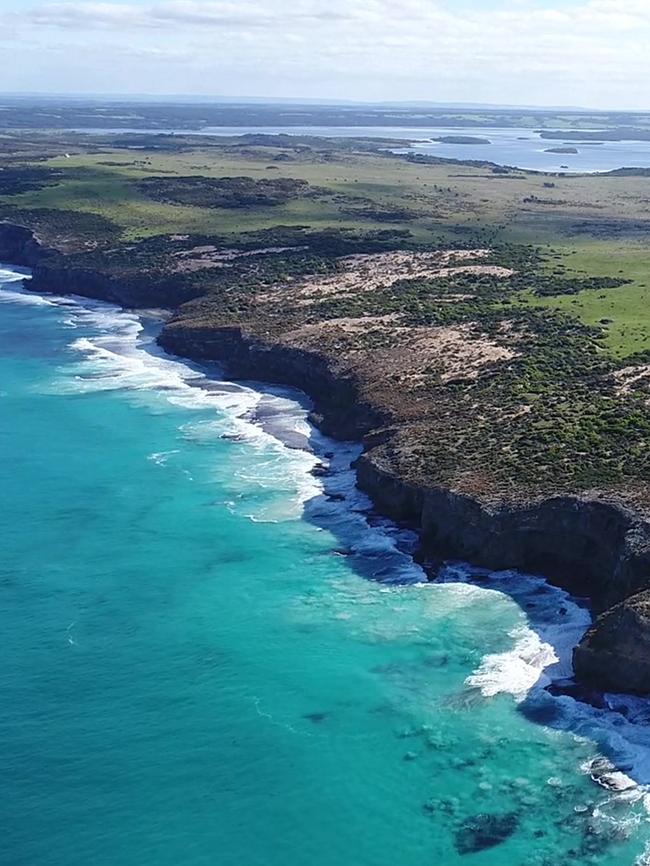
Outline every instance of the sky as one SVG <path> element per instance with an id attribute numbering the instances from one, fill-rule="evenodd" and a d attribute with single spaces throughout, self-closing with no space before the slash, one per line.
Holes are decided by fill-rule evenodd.
<path id="1" fill-rule="evenodd" d="M 62 0 L 0 0 L 0 91 L 11 92 L 287 97 L 373 101 L 416 101 L 579 106 L 604 109 L 650 109 L 650 0 L 118 0 Z"/>

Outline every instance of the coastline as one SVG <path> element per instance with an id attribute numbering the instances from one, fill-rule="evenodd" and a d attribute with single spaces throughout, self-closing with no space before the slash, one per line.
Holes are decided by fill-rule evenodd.
<path id="1" fill-rule="evenodd" d="M 356 396 L 354 381 L 338 379 L 330 370 L 324 358 L 316 354 L 267 343 L 243 334 L 238 327 L 214 329 L 187 329 L 172 322 L 160 333 L 159 343 L 168 352 L 194 360 L 222 362 L 230 374 L 239 378 L 259 378 L 262 371 L 264 380 L 300 388 L 315 401 L 314 421 L 322 431 L 336 439 L 361 439 L 365 449 L 356 465 L 359 486 L 373 498 L 379 510 L 397 521 L 413 525 L 420 532 L 424 550 L 437 550 L 442 556 L 466 560 L 483 567 L 541 571 L 563 588 L 589 597 L 599 612 L 642 589 L 650 566 L 650 525 L 623 505 L 586 496 L 537 497 L 525 502 L 495 503 L 441 487 L 428 488 L 393 475 L 372 449 L 381 442 L 374 429 L 389 422 Z"/>
<path id="2" fill-rule="evenodd" d="M 496 569 L 514 569 L 543 574 L 554 584 L 573 593 L 588 596 L 596 613 L 601 614 L 574 653 L 576 676 L 582 683 L 606 691 L 646 693 L 650 690 L 650 663 L 643 658 L 644 641 L 650 641 L 650 619 L 645 616 L 647 587 L 650 580 L 650 520 L 609 496 L 551 496 L 513 503 L 495 503 L 445 488 L 428 488 L 393 475 L 374 450 L 382 437 L 374 432 L 389 420 L 357 397 L 355 381 L 334 376 L 324 357 L 312 352 L 285 347 L 248 336 L 238 327 L 191 329 L 175 326 L 173 321 L 164 327 L 157 341 L 165 351 L 198 362 L 219 361 L 234 378 L 251 378 L 301 389 L 315 402 L 312 423 L 331 438 L 361 440 L 365 450 L 355 464 L 358 487 L 368 494 L 379 512 L 416 530 L 424 552 Z M 152 297 L 140 286 L 117 285 L 101 274 L 67 271 L 68 282 L 55 288 L 47 286 L 47 269 L 38 266 L 56 251 L 43 247 L 30 229 L 5 223 L 0 226 L 0 258 L 35 269 L 37 292 L 80 295 L 129 307 L 151 306 Z M 633 639 L 611 628 L 624 614 Z"/>

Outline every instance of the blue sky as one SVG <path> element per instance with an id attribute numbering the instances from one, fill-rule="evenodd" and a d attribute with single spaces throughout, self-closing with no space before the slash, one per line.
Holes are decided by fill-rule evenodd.
<path id="1" fill-rule="evenodd" d="M 650 71 L 650 0 L 291 0 L 75 0 L 0 0 L 0 87 L 6 91 L 42 92 L 131 93 L 337 98 L 369 100 L 424 100 L 543 105 L 581 105 L 598 108 L 650 108 L 646 87 Z"/>

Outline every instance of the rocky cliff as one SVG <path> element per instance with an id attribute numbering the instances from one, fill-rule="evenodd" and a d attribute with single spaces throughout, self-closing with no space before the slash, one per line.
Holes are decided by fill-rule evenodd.
<path id="1" fill-rule="evenodd" d="M 577 674 L 582 681 L 601 690 L 626 691 L 644 694 L 648 693 L 650 680 L 650 591 L 646 590 L 624 600 L 602 614 L 587 633 L 574 653 L 574 663 Z"/>
<path id="2" fill-rule="evenodd" d="M 555 583 L 576 594 L 589 597 L 596 612 L 605 612 L 575 653 L 576 675 L 589 684 L 623 692 L 650 693 L 650 617 L 637 616 L 637 634 L 647 629 L 647 642 L 639 644 L 639 654 L 648 653 L 645 668 L 629 669 L 630 639 L 616 628 L 620 618 L 612 619 L 610 607 L 624 600 L 630 613 L 650 595 L 639 592 L 650 585 L 650 522 L 616 501 L 582 496 L 560 496 L 507 504 L 491 502 L 443 488 L 429 488 L 397 478 L 382 457 L 390 433 L 389 420 L 359 399 L 354 381 L 337 379 L 324 357 L 261 341 L 238 328 L 192 328 L 172 321 L 161 331 L 160 344 L 171 353 L 196 359 L 221 361 L 232 375 L 258 378 L 299 387 L 315 399 L 315 419 L 324 431 L 337 438 L 363 438 L 366 448 L 356 467 L 359 486 L 370 495 L 378 509 L 392 518 L 418 528 L 424 551 L 434 556 L 460 559 L 494 569 L 515 569 L 544 574 Z M 603 679 L 599 679 L 600 659 L 603 663 Z"/>
<path id="3" fill-rule="evenodd" d="M 370 494 L 380 509 L 396 519 L 406 519 L 417 524 L 426 550 L 438 556 L 462 559 L 495 569 L 510 568 L 547 575 L 555 583 L 577 595 L 589 597 L 596 611 L 600 611 L 647 586 L 650 578 L 650 524 L 619 504 L 586 497 L 559 496 L 520 502 L 496 503 L 443 488 L 427 488 L 405 483 L 391 474 L 371 448 L 358 460 L 357 471 L 360 486 Z"/>
<path id="4" fill-rule="evenodd" d="M 56 255 L 56 251 L 43 245 L 31 229 L 23 226 L 6 223 L 0 223 L 0 260 L 22 266 L 32 268 L 49 257 Z"/>
<path id="5" fill-rule="evenodd" d="M 355 379 L 337 377 L 326 358 L 303 350 L 269 343 L 244 333 L 240 327 L 190 327 L 171 321 L 160 333 L 159 343 L 168 352 L 197 360 L 220 361 L 233 376 L 257 379 L 296 387 L 306 392 L 314 401 L 313 419 L 325 433 L 339 439 L 361 439 L 370 431 L 384 423 L 383 415 L 360 399 Z"/>
<path id="6" fill-rule="evenodd" d="M 126 307 L 138 308 L 155 307 L 173 307 L 194 297 L 190 291 L 185 294 L 179 293 L 178 286 L 173 280 L 146 273 L 136 276 L 119 276 L 89 268 L 79 267 L 69 268 L 62 265 L 66 258 L 55 255 L 37 259 L 32 265 L 32 279 L 29 287 L 37 293 L 76 294 Z"/>
<path id="7" fill-rule="evenodd" d="M 362 439 L 366 448 L 357 465 L 359 485 L 371 496 L 379 509 L 396 520 L 408 522 L 419 530 L 424 550 L 438 557 L 463 559 L 492 568 L 514 568 L 542 573 L 576 594 L 588 595 L 600 616 L 574 654 L 577 677 L 604 689 L 650 694 L 650 523 L 644 516 L 609 495 L 527 497 L 522 493 L 506 501 L 401 478 L 390 458 L 395 419 L 367 399 L 354 375 L 337 367 L 330 356 L 256 335 L 239 326 L 189 325 L 181 319 L 167 323 L 160 336 L 160 344 L 171 353 L 197 360 L 220 360 L 233 375 L 293 385 L 307 392 L 315 401 L 314 419 L 327 434 L 344 439 Z M 167 288 L 147 275 L 126 281 L 91 270 L 61 267 L 54 250 L 44 249 L 32 233 L 24 227 L 1 224 L 0 229 L 0 259 L 33 267 L 32 289 L 43 292 L 74 293 L 133 307 L 180 303 L 177 296 L 172 299 L 172 281 Z"/>
<path id="8" fill-rule="evenodd" d="M 82 266 L 76 262 L 70 267 L 69 257 L 53 247 L 45 245 L 34 231 L 28 227 L 6 222 L 0 222 L 0 260 L 17 265 L 28 267 L 32 270 L 32 278 L 28 287 L 35 292 L 58 294 L 75 294 L 127 307 L 157 307 L 166 306 L 173 308 L 195 297 L 197 292 L 188 287 L 179 287 L 179 281 L 171 275 L 144 269 L 138 273 L 118 274 L 91 266 Z"/>

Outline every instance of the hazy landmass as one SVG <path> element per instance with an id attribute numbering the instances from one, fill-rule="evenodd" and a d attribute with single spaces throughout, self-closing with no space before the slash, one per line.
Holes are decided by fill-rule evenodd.
<path id="1" fill-rule="evenodd" d="M 546 138 L 618 140 L 629 138 L 636 140 L 650 140 L 650 114 L 641 112 L 603 112 L 575 109 L 554 109 L 462 107 L 458 108 L 407 104 L 402 105 L 306 104 L 298 101 L 254 103 L 184 101 L 102 100 L 87 98 L 0 97 L 0 129 L 80 129 L 203 130 L 213 127 L 247 126 L 254 127 L 365 127 L 389 127 L 481 129 L 490 127 L 540 129 Z"/>

